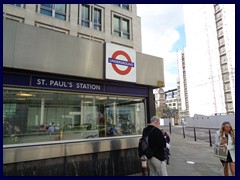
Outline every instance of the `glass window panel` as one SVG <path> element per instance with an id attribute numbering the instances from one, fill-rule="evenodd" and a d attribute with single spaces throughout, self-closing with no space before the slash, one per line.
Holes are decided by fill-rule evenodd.
<path id="1" fill-rule="evenodd" d="M 52 11 L 49 11 L 44 9 L 40 9 L 40 13 L 45 15 L 52 16 Z"/>
<path id="2" fill-rule="evenodd" d="M 58 12 L 60 12 L 65 14 L 66 12 L 66 5 L 64 4 L 56 4 L 55 6 L 55 10 Z"/>
<path id="3" fill-rule="evenodd" d="M 59 19 L 66 20 L 66 16 L 61 14 L 55 13 L 55 17 Z"/>
<path id="4" fill-rule="evenodd" d="M 130 39 L 128 34 L 123 34 L 123 38 L 126 39 Z"/>
<path id="5" fill-rule="evenodd" d="M 101 26 L 99 25 L 94 25 L 94 29 L 100 31 L 101 31 Z"/>
<path id="6" fill-rule="evenodd" d="M 10 4 L 18 7 L 21 7 L 21 4 Z"/>
<path id="7" fill-rule="evenodd" d="M 100 24 L 101 24 L 101 10 L 97 9 L 94 9 L 94 22 Z"/>
<path id="8" fill-rule="evenodd" d="M 101 10 L 99 9 L 95 9 L 94 7 L 94 29 L 100 31 L 101 31 Z"/>
<path id="9" fill-rule="evenodd" d="M 82 26 L 89 27 L 90 19 L 89 20 L 90 14 L 89 16 L 90 11 L 90 7 L 86 5 L 82 5 L 82 15 L 81 19 L 82 17 L 81 24 Z"/>
<path id="10" fill-rule="evenodd" d="M 143 98 L 110 96 L 104 95 L 95 95 L 68 93 L 61 93 L 53 91 L 41 91 L 11 88 L 4 88 L 3 97 L 3 140 L 4 144 L 12 144 L 29 143 L 77 139 L 96 138 L 110 136 L 133 135 L 142 133 L 142 130 L 145 126 L 145 107 Z"/>
<path id="11" fill-rule="evenodd" d="M 53 5 L 54 4 L 41 4 L 42 7 L 44 7 L 52 9 Z"/>
<path id="12" fill-rule="evenodd" d="M 98 8 L 97 8 L 93 5 L 84 5 L 84 4 L 80 7 L 82 7 L 81 12 L 81 25 L 86 27 L 90 27 L 90 23 L 92 23 L 91 29 L 92 28 L 96 30 L 101 31 L 102 27 L 102 10 Z"/>
<path id="13" fill-rule="evenodd" d="M 89 20 L 89 6 L 85 5 L 82 5 L 82 19 Z"/>
<path id="14" fill-rule="evenodd" d="M 125 32 L 129 32 L 129 25 L 128 20 L 122 20 L 122 31 Z"/>
<path id="15" fill-rule="evenodd" d="M 114 36 L 121 37 L 121 33 L 119 32 L 115 32 L 114 30 Z"/>
<path id="16" fill-rule="evenodd" d="M 81 24 L 82 26 L 89 27 L 89 22 L 86 22 L 82 21 Z"/>
<path id="17" fill-rule="evenodd" d="M 120 30 L 120 18 L 118 17 L 114 17 L 114 30 Z"/>
<path id="18" fill-rule="evenodd" d="M 129 10 L 129 4 L 122 4 L 122 8 L 128 10 Z"/>

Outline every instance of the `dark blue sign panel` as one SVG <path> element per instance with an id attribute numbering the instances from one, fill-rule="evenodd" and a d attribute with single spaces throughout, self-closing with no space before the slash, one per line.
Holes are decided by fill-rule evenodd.
<path id="1" fill-rule="evenodd" d="M 71 90 L 89 92 L 101 92 L 115 94 L 125 95 L 144 96 L 148 96 L 148 90 L 146 87 L 130 86 L 121 85 L 113 84 L 109 84 L 97 83 L 85 81 L 79 81 L 66 79 L 49 77 L 41 76 L 28 75 L 24 74 L 19 74 L 10 72 L 4 72 L 3 79 L 3 83 L 6 85 L 12 85 L 16 86 L 16 85 L 28 87 L 46 88 Z"/>
<path id="2" fill-rule="evenodd" d="M 31 86 L 35 87 L 48 88 L 62 89 L 75 90 L 87 91 L 98 92 L 103 92 L 103 84 L 89 82 L 81 81 L 74 81 L 61 79 L 53 78 L 46 77 L 32 76 L 31 82 Z"/>
<path id="3" fill-rule="evenodd" d="M 107 84 L 105 86 L 105 92 L 109 93 L 120 94 L 131 95 L 148 96 L 148 92 L 147 88 L 133 87 L 120 86 Z"/>
<path id="4" fill-rule="evenodd" d="M 5 73 L 4 71 L 3 80 L 3 84 L 12 85 L 27 86 L 31 85 L 29 84 L 30 82 L 30 76 L 28 75 L 19 74 Z"/>

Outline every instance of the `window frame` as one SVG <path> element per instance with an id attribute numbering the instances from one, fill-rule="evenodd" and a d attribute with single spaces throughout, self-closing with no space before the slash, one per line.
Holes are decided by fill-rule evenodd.
<path id="1" fill-rule="evenodd" d="M 42 5 L 44 4 L 39 4 L 38 11 L 40 14 L 50 17 L 65 21 L 68 21 L 68 11 L 69 7 L 68 4 L 51 4 L 52 6 L 51 8 L 44 6 Z M 56 5 L 65 5 L 65 13 L 57 10 L 56 7 Z M 40 11 L 42 10 L 46 11 L 51 12 L 51 15 L 45 14 Z M 56 14 L 61 16 L 65 18 L 64 19 L 62 18 L 57 17 Z"/>
<path id="2" fill-rule="evenodd" d="M 78 15 L 79 20 L 78 24 L 82 27 L 86 27 L 97 31 L 103 31 L 103 17 L 104 9 L 98 6 L 90 4 L 80 4 L 79 7 L 79 11 L 78 9 L 79 15 Z M 88 7 L 88 19 L 84 18 L 83 17 L 83 7 Z M 96 18 L 100 20 L 100 21 L 95 22 L 95 13 L 96 11 L 99 12 L 100 16 L 100 19 L 98 18 Z M 83 25 L 83 23 L 87 23 L 86 22 L 88 23 L 87 26 Z M 96 27 L 98 28 L 95 28 Z"/>
<path id="3" fill-rule="evenodd" d="M 114 4 L 112 5 L 117 6 L 125 10 L 126 10 L 130 11 L 130 4 Z"/>
<path id="4" fill-rule="evenodd" d="M 8 5 L 14 6 L 20 8 L 25 8 L 25 4 L 10 4 Z"/>
<path id="5" fill-rule="evenodd" d="M 81 16 L 82 17 L 78 17 L 82 20 L 78 23 L 82 26 L 85 27 L 90 27 L 90 13 L 91 15 L 90 10 L 90 5 L 84 4 L 82 4 L 81 7 L 81 14 L 80 12 Z M 88 7 L 88 18 L 83 17 L 83 13 L 85 17 L 85 11 L 84 13 L 86 7 Z M 86 22 L 87 26 L 83 25 L 84 22 L 85 24 Z"/>
<path id="6" fill-rule="evenodd" d="M 113 13 L 112 18 L 112 32 L 113 36 L 122 38 L 124 39 L 131 40 L 131 19 L 129 18 L 124 17 L 119 15 L 115 13 Z M 115 24 L 115 20 L 116 18 L 119 19 L 119 29 L 115 29 L 114 24 Z M 123 22 L 125 21 L 127 22 L 127 26 L 128 32 L 124 31 L 123 28 Z M 119 33 L 120 35 L 121 36 L 116 36 L 115 33 Z M 128 36 L 128 38 L 125 38 L 125 36 Z"/>

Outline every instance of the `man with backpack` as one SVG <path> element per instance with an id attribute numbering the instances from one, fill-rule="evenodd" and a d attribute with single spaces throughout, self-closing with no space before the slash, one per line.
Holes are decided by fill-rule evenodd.
<path id="1" fill-rule="evenodd" d="M 147 161 L 150 173 L 150 176 L 167 176 L 167 172 L 166 167 L 164 152 L 164 148 L 166 148 L 166 141 L 163 135 L 161 130 L 159 128 L 160 124 L 160 120 L 159 117 L 155 116 L 152 116 L 150 124 L 146 127 L 144 128 L 143 133 L 143 137 L 146 136 L 148 136 L 148 142 L 150 150 L 151 151 L 146 154 L 139 152 L 139 156 L 146 155 L 148 160 Z"/>

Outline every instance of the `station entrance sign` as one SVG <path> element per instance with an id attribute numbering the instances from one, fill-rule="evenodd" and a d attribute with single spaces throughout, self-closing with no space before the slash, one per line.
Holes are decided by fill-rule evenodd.
<path id="1" fill-rule="evenodd" d="M 136 82 L 136 51 L 133 49 L 118 45 L 117 45 L 110 43 L 106 43 L 106 48 L 105 67 L 105 78 L 108 79 L 124 81 L 132 82 Z"/>

